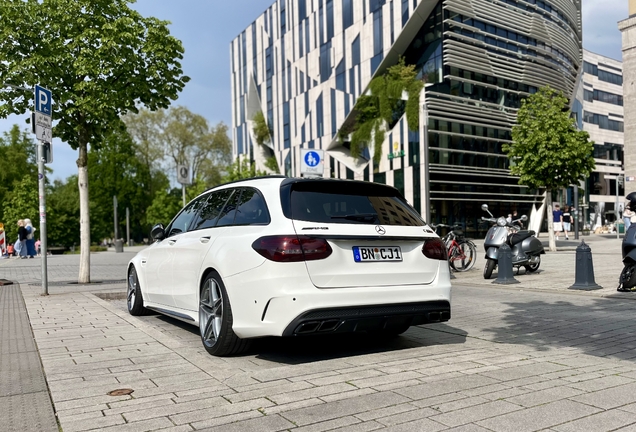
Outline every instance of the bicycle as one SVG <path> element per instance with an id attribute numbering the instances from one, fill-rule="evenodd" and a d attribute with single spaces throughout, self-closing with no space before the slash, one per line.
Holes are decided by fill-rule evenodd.
<path id="1" fill-rule="evenodd" d="M 442 224 L 434 225 L 430 225 L 436 232 L 438 227 L 444 227 L 451 228 L 447 234 L 442 239 L 446 246 L 448 251 L 448 258 L 449 264 L 454 271 L 463 272 L 470 270 L 474 266 L 476 259 L 476 245 L 471 241 L 466 239 L 462 230 L 454 228 L 460 227 L 457 225 L 448 225 Z"/>

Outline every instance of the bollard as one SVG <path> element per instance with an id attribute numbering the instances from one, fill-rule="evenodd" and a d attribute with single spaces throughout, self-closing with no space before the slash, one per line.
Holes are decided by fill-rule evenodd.
<path id="1" fill-rule="evenodd" d="M 520 282 L 513 277 L 512 255 L 511 250 L 509 246 L 505 243 L 499 248 L 498 255 L 498 260 L 497 279 L 491 283 L 500 284 L 515 284 Z"/>
<path id="2" fill-rule="evenodd" d="M 115 243 L 115 252 L 120 253 L 122 253 L 124 250 L 123 239 L 116 239 L 114 245 Z"/>
<path id="3" fill-rule="evenodd" d="M 593 264 L 591 249 L 583 240 L 576 250 L 575 275 L 575 281 L 574 285 L 570 286 L 569 289 L 588 290 L 595 290 L 603 288 L 595 283 Z"/>

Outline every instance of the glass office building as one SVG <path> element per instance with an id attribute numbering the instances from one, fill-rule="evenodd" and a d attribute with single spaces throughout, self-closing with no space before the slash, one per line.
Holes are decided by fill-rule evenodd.
<path id="1" fill-rule="evenodd" d="M 502 152 L 502 145 L 511 140 L 511 131 L 521 99 L 545 84 L 562 91 L 569 99 L 574 97 L 582 63 L 581 0 L 278 0 L 231 42 L 231 65 L 234 153 L 254 159 L 259 169 L 264 169 L 266 160 L 275 157 L 281 173 L 299 176 L 300 148 L 316 148 L 325 150 L 325 176 L 373 181 L 395 186 L 432 223 L 463 223 L 469 232 L 487 228 L 479 225 L 481 203 L 487 203 L 496 215 L 507 214 L 515 209 L 530 216 L 544 198 L 539 192 L 518 184 L 518 179 L 509 174 L 509 160 Z M 403 58 L 417 67 L 418 77 L 426 84 L 421 97 L 420 130 L 410 130 L 402 113 L 396 113 L 394 122 L 387 130 L 380 162 L 374 162 L 365 151 L 361 157 L 351 157 L 348 143 L 338 132 L 356 120 L 356 99 L 367 92 L 369 81 Z M 271 131 L 271 140 L 263 145 L 255 144 L 253 118 L 262 111 Z"/>

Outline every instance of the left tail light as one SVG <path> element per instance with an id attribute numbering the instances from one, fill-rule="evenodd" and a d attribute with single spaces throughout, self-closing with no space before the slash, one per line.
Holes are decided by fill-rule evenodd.
<path id="1" fill-rule="evenodd" d="M 422 252 L 427 258 L 446 261 L 448 258 L 446 247 L 444 243 L 441 239 L 437 238 L 425 240 L 422 250 Z"/>
<path id="2" fill-rule="evenodd" d="M 315 238 L 304 236 L 268 236 L 260 238 L 253 242 L 252 248 L 261 255 L 270 260 L 277 262 L 294 262 L 324 259 L 331 255 L 332 251 L 331 247 L 325 239 Z"/>

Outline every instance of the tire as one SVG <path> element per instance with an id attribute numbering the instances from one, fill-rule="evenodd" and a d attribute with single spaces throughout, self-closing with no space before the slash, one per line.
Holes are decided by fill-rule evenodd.
<path id="1" fill-rule="evenodd" d="M 483 273 L 484 279 L 490 279 L 495 268 L 497 263 L 497 261 L 491 259 L 487 259 L 486 262 Z"/>
<path id="2" fill-rule="evenodd" d="M 527 273 L 532 273 L 536 272 L 539 268 L 541 263 L 540 256 L 539 259 L 536 263 L 530 264 L 524 266 L 526 270 Z"/>
<path id="3" fill-rule="evenodd" d="M 632 291 L 636 285 L 636 265 L 633 263 L 625 264 L 623 269 L 619 278 L 619 291 Z"/>
<path id="4" fill-rule="evenodd" d="M 454 248 L 453 253 L 449 260 L 452 268 L 457 271 L 462 272 L 470 270 L 474 265 L 476 258 L 476 246 L 472 242 L 464 241 L 459 243 L 457 248 Z"/>
<path id="5" fill-rule="evenodd" d="M 135 267 L 131 266 L 128 273 L 127 296 L 127 307 L 130 314 L 134 316 L 142 316 L 151 313 L 150 311 L 143 306 L 143 297 Z"/>
<path id="6" fill-rule="evenodd" d="M 226 356 L 239 354 L 248 348 L 249 340 L 241 339 L 232 331 L 233 319 L 231 307 L 227 293 L 220 276 L 217 272 L 212 271 L 205 278 L 202 284 L 201 289 L 199 305 L 199 326 L 201 338 L 204 347 L 209 354 L 216 356 Z"/>

